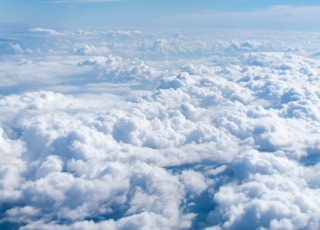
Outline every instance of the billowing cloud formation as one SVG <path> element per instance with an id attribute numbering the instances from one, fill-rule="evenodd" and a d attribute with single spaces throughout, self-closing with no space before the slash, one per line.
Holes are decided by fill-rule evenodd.
<path id="1" fill-rule="evenodd" d="M 320 157 L 319 125 L 320 121 L 319 68 L 320 64 L 315 34 L 272 34 L 243 34 L 235 39 L 228 32 L 205 35 L 201 39 L 186 33 L 145 33 L 138 31 L 93 31 L 65 32 L 63 37 L 32 30 L 24 37 L 2 43 L 0 81 L 1 96 L 0 139 L 0 227 L 6 229 L 252 229 L 320 229 L 319 171 Z"/>

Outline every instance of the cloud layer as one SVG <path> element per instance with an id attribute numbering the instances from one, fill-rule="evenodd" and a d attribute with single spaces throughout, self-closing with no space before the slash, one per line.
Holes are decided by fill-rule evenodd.
<path id="1" fill-rule="evenodd" d="M 184 32 L 148 33 L 137 31 L 94 31 L 62 32 L 38 28 L 22 33 L 18 39 L 1 42 L 0 101 L 1 114 L 0 121 L 0 227 L 6 229 L 221 229 L 319 229 L 320 221 L 319 177 L 320 157 L 319 125 L 320 119 L 319 68 L 320 64 L 317 44 L 318 34 L 284 34 L 244 33 L 236 38 L 229 32 L 204 34 L 201 38 Z"/>

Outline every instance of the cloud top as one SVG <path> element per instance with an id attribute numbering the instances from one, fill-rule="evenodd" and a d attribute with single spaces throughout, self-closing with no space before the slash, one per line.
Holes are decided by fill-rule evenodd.
<path id="1" fill-rule="evenodd" d="M 319 135 L 320 111 L 319 47 L 317 33 L 295 33 L 245 32 L 237 33 L 225 31 L 202 33 L 173 32 L 113 31 L 93 31 L 63 32 L 64 36 L 51 36 L 59 31 L 39 27 L 17 35 L 13 40 L 1 40 L 0 95 L 0 228 L 41 229 L 243 229 L 319 229 L 320 147 Z"/>

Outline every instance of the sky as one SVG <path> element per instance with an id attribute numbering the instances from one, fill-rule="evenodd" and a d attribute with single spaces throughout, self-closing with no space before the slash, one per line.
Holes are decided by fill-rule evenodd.
<path id="1" fill-rule="evenodd" d="M 77 29 L 82 28 L 100 28 L 121 27 L 125 28 L 158 27 L 219 28 L 274 29 L 318 30 L 320 22 L 320 2 L 311 0 L 305 1 L 292 0 L 294 1 L 238 0 L 221 1 L 213 0 L 179 0 L 171 1 L 167 0 L 161 1 L 153 0 L 149 1 L 145 0 L 32 0 L 28 1 L 14 0 L 0 0 L 0 23 L 5 24 L 24 24 L 32 26 L 37 26 L 68 29 L 71 28 Z"/>

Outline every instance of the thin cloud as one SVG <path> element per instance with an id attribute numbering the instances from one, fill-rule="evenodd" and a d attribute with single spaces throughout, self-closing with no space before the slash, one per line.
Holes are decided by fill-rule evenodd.
<path id="1" fill-rule="evenodd" d="M 62 33 L 58 32 L 57 31 L 52 29 L 43 28 L 37 27 L 39 28 L 33 28 L 29 30 L 32 32 L 47 33 L 47 34 L 56 36 L 63 35 Z"/>
<path id="2" fill-rule="evenodd" d="M 229 28 L 246 28 L 269 29 L 315 29 L 319 28 L 320 16 L 320 6 L 304 6 L 300 7 L 285 5 L 276 5 L 269 8 L 251 11 L 233 12 L 225 12 L 213 10 L 190 14 L 179 14 L 166 17 L 159 20 L 159 23 L 167 23 L 185 26 L 191 26 Z"/>

